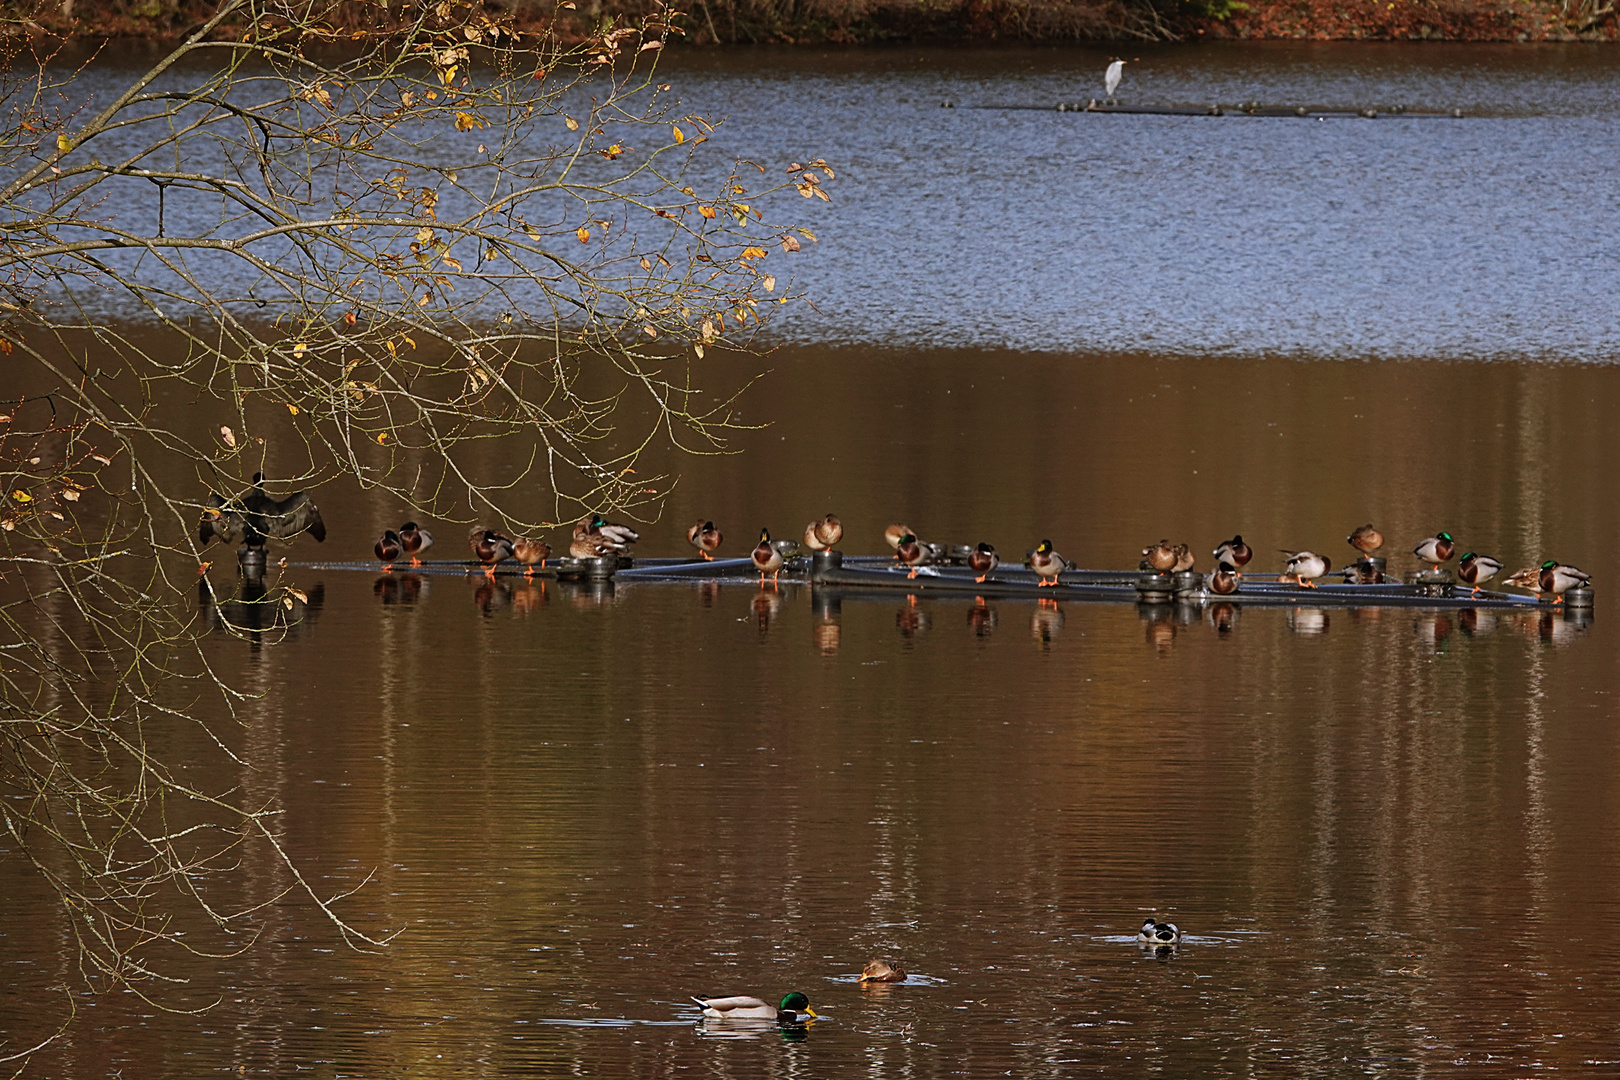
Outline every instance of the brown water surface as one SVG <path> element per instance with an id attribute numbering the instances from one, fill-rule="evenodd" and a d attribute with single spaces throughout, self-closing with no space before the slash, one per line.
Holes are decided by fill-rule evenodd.
<path id="1" fill-rule="evenodd" d="M 1620 984 L 1617 756 L 1616 651 L 1604 556 L 1620 548 L 1609 466 L 1620 454 L 1612 368 L 1506 363 L 1232 361 L 805 348 L 777 353 L 747 410 L 774 424 L 739 439 L 742 456 L 688 459 L 663 519 L 644 528 L 643 554 L 681 554 L 689 521 L 712 516 L 741 554 L 763 524 L 786 536 L 831 508 L 847 523 L 846 552 L 879 553 L 883 525 L 902 518 L 930 539 L 993 542 L 1012 560 L 1045 536 L 1081 565 L 1126 568 L 1161 535 L 1209 549 L 1240 530 L 1274 573 L 1282 546 L 1347 557 L 1350 528 L 1376 521 L 1399 570 L 1416 540 L 1441 528 L 1513 568 L 1552 556 L 1593 572 L 1600 597 L 1594 621 L 1559 614 L 1311 608 L 1150 612 L 1127 605 L 946 600 L 722 583 L 609 588 L 292 568 L 285 573 L 318 600 L 297 635 L 273 648 L 218 635 L 208 653 L 224 673 L 263 695 L 226 734 L 255 768 L 232 770 L 194 732 L 174 732 L 165 753 L 195 763 L 199 783 L 276 806 L 298 863 L 327 891 L 372 879 L 340 909 L 365 930 L 405 932 L 375 955 L 349 950 L 296 894 L 274 904 L 266 937 L 237 959 L 197 964 L 165 1004 L 219 1003 L 203 1016 L 166 1015 L 125 995 L 77 998 L 80 1020 L 34 1062 L 39 1076 L 596 1076 L 1346 1076 L 1613 1070 Z M 53 1030 L 75 976 L 71 943 L 27 876 L 8 862 L 0 942 L 0 1030 L 14 1049 Z M 705 1028 L 687 994 L 807 992 L 822 1018 L 803 1032 Z M 403 509 L 333 485 L 319 493 L 332 535 L 293 556 L 360 559 Z M 270 902 L 291 883 L 251 847 L 217 899 Z M 1131 936 L 1156 911 L 1189 935 L 1173 955 L 1144 953 Z M 861 988 L 854 975 L 874 955 L 904 963 L 908 984 Z M 459 556 L 463 526 L 443 525 L 445 554 Z"/>

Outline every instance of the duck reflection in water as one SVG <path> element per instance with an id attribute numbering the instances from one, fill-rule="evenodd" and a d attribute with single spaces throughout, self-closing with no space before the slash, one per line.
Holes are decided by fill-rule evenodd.
<path id="1" fill-rule="evenodd" d="M 324 582 L 319 581 L 305 593 L 289 587 L 281 596 L 272 595 L 265 584 L 263 563 L 242 563 L 240 587 L 235 596 L 221 597 L 207 576 L 198 577 L 198 611 L 212 629 L 225 631 L 247 637 L 257 651 L 266 631 L 282 636 L 296 636 L 306 624 L 312 624 L 324 605 Z"/>
<path id="2" fill-rule="evenodd" d="M 1320 608 L 1294 608 L 1287 615 L 1287 624 L 1293 633 L 1303 636 L 1321 636 L 1328 632 L 1330 622 L 1328 612 Z"/>
<path id="3" fill-rule="evenodd" d="M 1414 631 L 1420 640 L 1431 644 L 1436 652 L 1444 651 L 1445 646 L 1454 628 L 1450 615 L 1445 612 L 1425 612 L 1414 619 Z"/>
<path id="4" fill-rule="evenodd" d="M 831 655 L 837 652 L 841 643 L 841 598 L 837 593 L 813 588 L 811 596 L 813 618 L 812 627 L 812 642 L 822 655 Z"/>
<path id="5" fill-rule="evenodd" d="M 909 641 L 925 634 L 931 626 L 931 615 L 918 605 L 918 598 L 914 595 L 907 595 L 908 603 L 896 611 L 896 627 L 902 637 Z"/>
<path id="6" fill-rule="evenodd" d="M 988 637 L 993 633 L 999 621 L 997 610 L 989 606 L 983 597 L 975 597 L 975 603 L 967 610 L 967 623 L 977 637 Z"/>
<path id="7" fill-rule="evenodd" d="M 708 609 L 712 608 L 720 595 L 720 582 L 716 580 L 706 580 L 698 584 L 698 596 L 701 607 Z"/>
<path id="8" fill-rule="evenodd" d="M 1458 611 L 1458 625 L 1463 634 L 1470 637 L 1484 636 L 1496 630 L 1499 621 L 1496 612 L 1487 609 L 1465 608 Z"/>
<path id="9" fill-rule="evenodd" d="M 515 613 L 526 616 L 543 608 L 549 604 L 548 582 L 544 579 L 536 580 L 526 579 L 514 586 L 512 593 L 512 606 Z"/>
<path id="10" fill-rule="evenodd" d="M 1206 613 L 1208 624 L 1220 635 L 1225 635 L 1231 632 L 1235 627 L 1239 617 L 1239 609 L 1237 605 L 1230 603 L 1218 603 L 1210 606 Z"/>
<path id="11" fill-rule="evenodd" d="M 780 614 L 783 604 L 783 598 L 774 582 L 768 590 L 762 586 L 752 601 L 752 610 L 762 637 L 767 633 Z"/>
<path id="12" fill-rule="evenodd" d="M 422 575 L 409 573 L 396 574 L 391 571 L 381 575 L 375 580 L 373 588 L 374 594 L 384 606 L 416 604 L 429 590 L 429 584 Z"/>
<path id="13" fill-rule="evenodd" d="M 1177 630 L 1170 609 L 1164 605 L 1138 605 L 1139 616 L 1144 620 L 1144 636 L 1147 643 L 1154 648 L 1160 656 L 1167 656 L 1174 644 Z"/>
<path id="14" fill-rule="evenodd" d="M 1031 637 L 1043 651 L 1049 649 L 1051 643 L 1063 627 L 1065 620 L 1064 612 L 1055 599 L 1041 598 L 1032 614 L 1030 626 Z"/>
<path id="15" fill-rule="evenodd" d="M 512 593 L 510 585 L 503 579 L 499 579 L 491 574 L 477 578 L 477 584 L 473 594 L 473 601 L 485 617 L 492 617 L 496 611 L 506 608 L 511 603 Z"/>
<path id="16" fill-rule="evenodd" d="M 1540 612 L 1537 628 L 1538 639 L 1543 643 L 1559 647 L 1571 644 L 1583 633 L 1587 631 L 1593 622 L 1593 611 L 1589 607 L 1563 610 L 1548 610 Z"/>
<path id="17" fill-rule="evenodd" d="M 556 586 L 560 596 L 566 597 L 572 607 L 577 610 L 587 610 L 612 605 L 616 599 L 615 586 L 612 580 L 598 580 L 557 582 Z"/>

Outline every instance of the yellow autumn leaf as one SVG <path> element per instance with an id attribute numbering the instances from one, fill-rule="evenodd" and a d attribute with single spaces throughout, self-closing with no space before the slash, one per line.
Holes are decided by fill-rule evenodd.
<path id="1" fill-rule="evenodd" d="M 64 135 L 59 134 L 56 140 L 58 151 L 65 153 L 71 149 L 71 141 Z"/>
<path id="2" fill-rule="evenodd" d="M 565 121 L 566 125 L 570 131 L 576 131 L 579 127 L 579 122 L 570 116 L 566 116 Z"/>
<path id="3" fill-rule="evenodd" d="M 586 228 L 582 226 L 577 229 L 575 235 L 581 243 L 587 243 L 590 238 L 590 231 Z"/>
<path id="4" fill-rule="evenodd" d="M 380 432 L 376 437 L 376 441 L 380 444 L 384 444 L 388 439 L 388 433 L 384 432 Z"/>
<path id="5" fill-rule="evenodd" d="M 74 502 L 78 501 L 80 497 L 80 492 L 70 488 L 66 488 L 61 493 L 62 498 L 67 501 Z"/>
<path id="6" fill-rule="evenodd" d="M 776 284 L 776 280 L 774 276 L 770 275 L 765 275 L 762 280 L 763 286 L 768 293 L 773 292 Z"/>
<path id="7" fill-rule="evenodd" d="M 299 415 L 300 410 L 295 404 L 287 403 L 286 407 L 290 414 L 294 416 Z"/>
<path id="8" fill-rule="evenodd" d="M 711 206 L 700 206 L 699 211 L 702 216 L 707 219 L 712 219 L 716 217 L 716 210 Z"/>
<path id="9" fill-rule="evenodd" d="M 19 503 L 27 503 L 33 501 L 32 497 L 26 492 L 18 490 L 12 493 L 12 498 Z"/>
<path id="10" fill-rule="evenodd" d="M 308 597 L 306 593 L 296 587 L 290 585 L 285 587 L 288 594 L 293 598 L 302 603 L 308 604 Z"/>
<path id="11" fill-rule="evenodd" d="M 221 437 L 228 447 L 234 448 L 237 444 L 236 438 L 232 430 L 229 426 L 221 426 L 220 431 Z"/>
<path id="12" fill-rule="evenodd" d="M 650 324 L 643 326 L 643 332 L 651 338 L 655 339 L 659 336 L 656 327 Z"/>
<path id="13" fill-rule="evenodd" d="M 673 137 L 677 145 L 683 144 L 687 138 L 684 133 L 677 125 L 672 125 L 672 131 Z"/>
<path id="14" fill-rule="evenodd" d="M 307 343 L 299 342 L 294 345 L 292 352 L 295 357 L 302 357 L 308 351 L 308 347 Z"/>
<path id="15" fill-rule="evenodd" d="M 650 260 L 643 256 L 639 261 L 640 267 L 645 271 L 651 271 L 651 264 Z"/>
<path id="16" fill-rule="evenodd" d="M 451 267 L 458 272 L 462 271 L 463 267 L 460 261 L 450 255 L 446 254 L 442 256 L 442 261 L 447 265 Z"/>

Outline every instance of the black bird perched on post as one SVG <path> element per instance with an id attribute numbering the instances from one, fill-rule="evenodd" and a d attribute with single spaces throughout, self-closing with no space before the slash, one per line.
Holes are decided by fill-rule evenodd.
<path id="1" fill-rule="evenodd" d="M 199 525 L 198 540 L 205 546 L 217 540 L 240 543 L 242 553 L 256 549 L 262 552 L 269 539 L 290 540 L 307 531 L 318 542 L 324 542 L 326 531 L 319 509 L 306 492 L 296 492 L 279 501 L 265 493 L 263 472 L 255 472 L 251 489 L 229 499 L 212 492 Z"/>

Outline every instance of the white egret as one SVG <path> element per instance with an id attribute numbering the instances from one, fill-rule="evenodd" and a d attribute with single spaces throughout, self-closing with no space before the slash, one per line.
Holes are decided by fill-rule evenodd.
<path id="1" fill-rule="evenodd" d="M 1116 58 L 1111 61 L 1106 70 L 1105 79 L 1105 88 L 1108 101 L 1114 101 L 1115 93 L 1121 81 L 1123 68 L 1126 61 Z"/>

